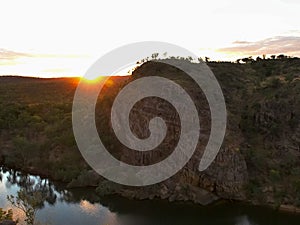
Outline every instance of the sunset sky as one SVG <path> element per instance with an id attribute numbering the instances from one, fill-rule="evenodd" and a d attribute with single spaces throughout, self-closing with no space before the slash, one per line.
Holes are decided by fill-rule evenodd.
<path id="1" fill-rule="evenodd" d="M 133 42 L 150 40 L 168 42 L 182 46 L 202 57 L 207 56 L 215 60 L 233 60 L 246 56 L 268 54 L 284 54 L 300 57 L 300 0 L 259 0 L 243 1 L 239 0 L 179 1 L 163 1 L 159 0 L 143 1 L 60 1 L 27 1 L 0 0 L 0 75 L 20 75 L 46 77 L 81 76 L 96 59 L 107 52 L 119 46 Z"/>

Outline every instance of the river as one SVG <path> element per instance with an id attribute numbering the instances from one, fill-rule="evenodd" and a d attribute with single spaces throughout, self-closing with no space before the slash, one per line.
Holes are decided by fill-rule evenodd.
<path id="1" fill-rule="evenodd" d="M 36 219 L 40 224 L 55 225 L 300 225 L 300 215 L 289 214 L 280 212 L 264 207 L 257 207 L 234 203 L 227 203 L 219 204 L 205 208 L 191 203 L 170 203 L 166 201 L 157 200 L 147 201 L 135 201 L 113 196 L 100 199 L 92 188 L 81 188 L 68 190 L 63 184 L 51 183 L 48 179 L 43 179 L 38 176 L 25 175 L 19 172 L 6 169 L 2 169 L 0 173 L 0 206 L 6 210 L 12 207 L 15 216 L 20 219 L 20 224 L 24 224 L 24 216 L 22 212 L 16 208 L 13 208 L 7 199 L 7 195 L 12 195 L 16 196 L 19 190 L 28 186 L 37 188 L 43 191 L 47 197 L 41 204 L 37 212 Z"/>

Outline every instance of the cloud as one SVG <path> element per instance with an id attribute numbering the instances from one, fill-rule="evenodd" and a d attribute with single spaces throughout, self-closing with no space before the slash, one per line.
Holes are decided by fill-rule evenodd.
<path id="1" fill-rule="evenodd" d="M 56 73 L 60 73 L 69 72 L 70 70 L 66 68 L 52 68 L 48 69 L 42 70 L 42 72 L 47 72 Z"/>
<path id="2" fill-rule="evenodd" d="M 9 66 L 11 67 L 23 64 L 33 63 L 40 64 L 41 60 L 46 60 L 51 64 L 54 60 L 55 61 L 59 64 L 60 64 L 58 60 L 62 60 L 60 61 L 65 62 L 65 60 L 74 60 L 88 58 L 90 57 L 88 55 L 78 54 L 67 54 L 35 53 L 27 53 L 9 50 L 4 48 L 0 48 L 0 66 Z M 47 72 L 67 72 L 65 71 L 56 71 L 56 66 L 53 71 L 44 71 Z"/>
<path id="3" fill-rule="evenodd" d="M 17 52 L 1 48 L 0 49 L 0 60 L 14 60 L 21 57 L 31 57 L 32 55 L 25 53 Z"/>
<path id="4" fill-rule="evenodd" d="M 244 41 L 237 41 L 233 42 L 233 44 L 250 44 L 252 42 Z"/>
<path id="5" fill-rule="evenodd" d="M 235 55 L 251 55 L 274 54 L 285 54 L 293 56 L 300 56 L 300 37 L 296 36 L 277 36 L 273 37 L 258 41 L 254 42 L 241 41 L 237 41 L 233 42 L 233 46 L 217 49 L 218 52 Z"/>
<path id="6" fill-rule="evenodd" d="M 32 57 L 45 58 L 87 58 L 90 56 L 86 54 L 35 54 L 31 56 L 34 56 Z"/>
<path id="7" fill-rule="evenodd" d="M 10 50 L 4 49 L 5 48 L 0 48 L 0 60 L 13 60 L 24 57 L 43 58 L 81 58 L 88 57 L 88 55 L 74 54 L 54 54 L 40 53 L 42 54 L 36 53 L 28 53 L 18 52 Z"/>

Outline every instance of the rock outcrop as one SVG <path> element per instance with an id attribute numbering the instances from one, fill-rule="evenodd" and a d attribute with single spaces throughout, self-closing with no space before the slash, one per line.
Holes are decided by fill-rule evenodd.
<path id="1" fill-rule="evenodd" d="M 242 140 L 239 133 L 232 129 L 230 124 L 224 144 L 212 165 L 206 170 L 202 172 L 198 171 L 199 163 L 208 140 L 210 132 L 210 111 L 209 106 L 205 97 L 201 90 L 185 73 L 167 64 L 156 62 L 149 62 L 136 70 L 131 79 L 135 79 L 152 75 L 166 77 L 179 83 L 186 90 L 193 100 L 198 111 L 201 127 L 199 142 L 193 157 L 184 168 L 171 178 L 159 184 L 154 185 L 150 187 L 136 188 L 130 188 L 123 186 L 111 192 L 120 194 L 124 196 L 140 199 L 151 198 L 157 198 L 168 199 L 171 201 L 179 200 L 190 201 L 206 205 L 220 198 L 240 200 L 246 200 L 245 187 L 248 181 L 248 177 L 247 166 L 243 155 L 239 152 L 238 147 Z M 155 97 L 150 97 L 142 100 L 135 104 L 130 114 L 130 126 L 133 133 L 140 138 L 145 138 L 149 136 L 148 124 L 151 119 L 157 116 L 161 117 L 168 127 L 166 137 L 163 142 L 156 149 L 146 152 L 136 152 L 129 149 L 122 145 L 118 145 L 113 153 L 117 158 L 124 162 L 136 165 L 149 165 L 163 160 L 170 155 L 176 146 L 180 135 L 181 128 L 179 115 L 174 107 L 168 102 L 162 99 Z M 110 134 L 107 135 L 113 136 L 113 131 L 110 123 L 108 123 Z M 117 139 L 113 139 L 110 143 L 116 143 Z M 103 189 L 109 190 L 107 183 Z M 236 141 L 227 141 L 234 138 L 236 136 Z M 101 187 L 97 190 L 101 193 Z M 106 112 L 108 117 L 110 112 Z"/>

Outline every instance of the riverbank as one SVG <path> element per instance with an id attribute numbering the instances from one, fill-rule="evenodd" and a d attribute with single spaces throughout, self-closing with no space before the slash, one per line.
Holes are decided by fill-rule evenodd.
<path id="1" fill-rule="evenodd" d="M 23 174 L 30 174 L 30 176 L 37 176 L 43 179 L 51 180 L 51 182 L 59 186 L 67 189 L 72 192 L 78 190 L 94 190 L 98 196 L 97 198 L 93 197 L 95 199 L 91 201 L 102 199 L 117 198 L 121 197 L 128 200 L 139 201 L 144 202 L 142 201 L 148 200 L 156 202 L 159 201 L 163 201 L 175 204 L 179 204 L 198 205 L 203 208 L 212 208 L 220 205 L 224 205 L 228 204 L 260 207 L 267 208 L 275 212 L 280 212 L 290 214 L 300 215 L 300 208 L 292 205 L 280 205 L 280 206 L 272 204 L 260 204 L 256 201 L 238 201 L 234 200 L 222 199 L 214 195 L 210 195 L 207 191 L 201 193 L 200 199 L 204 197 L 205 200 L 193 201 L 189 198 L 176 198 L 173 194 L 173 197 L 167 197 L 166 192 L 164 197 L 156 193 L 150 193 L 146 191 L 140 193 L 135 190 L 130 190 L 118 189 L 113 183 L 104 193 L 102 188 L 99 189 L 99 184 L 89 185 L 84 185 L 84 183 L 76 183 L 68 183 L 58 180 L 53 179 L 45 173 L 39 174 L 38 171 L 31 168 L 31 169 L 22 171 L 24 170 L 16 169 Z M 102 179 L 107 185 L 112 183 L 105 181 Z M 6 167 L 0 164 L 0 168 L 4 168 Z M 16 170 L 14 167 L 7 170 L 13 169 L 15 172 Z M 93 176 L 99 176 L 93 172 Z M 180 191 L 178 188 L 178 195 Z M 29 172 L 33 170 L 33 173 Z M 147 195 L 144 193 L 147 192 Z"/>
<path id="2" fill-rule="evenodd" d="M 297 207 L 290 205 L 280 205 L 279 207 L 279 211 L 291 213 L 295 213 L 300 214 L 300 208 L 298 207 Z"/>
<path id="3" fill-rule="evenodd" d="M 170 202 L 166 200 L 152 199 L 154 200 L 130 200 L 116 195 L 99 197 L 92 189 L 86 188 L 79 188 L 69 189 L 61 184 L 53 184 L 50 180 L 46 187 L 52 187 L 56 197 L 53 198 L 52 204 L 46 203 L 38 211 L 35 219 L 43 224 L 63 225 L 67 224 L 78 225 L 93 225 L 98 223 L 105 224 L 113 224 L 150 225 L 180 225 L 185 224 L 196 225 L 200 222 L 204 224 L 225 225 L 240 224 L 257 225 L 280 225 L 284 224 L 295 225 L 299 225 L 300 217 L 295 214 L 283 213 L 272 210 L 268 207 L 254 206 L 239 202 L 232 202 L 220 201 L 214 204 L 206 206 L 202 206 L 189 202 Z M 2 178 L 0 185 L 2 193 L 15 195 L 19 188 L 24 188 L 24 182 L 19 183 L 15 183 L 12 177 L 16 177 L 16 182 L 20 179 L 21 173 L 12 173 L 6 172 L 1 174 Z M 6 199 L 4 195 L 0 195 L 0 206 L 10 207 L 5 202 Z M 37 185 L 41 179 L 37 176 L 30 176 L 31 184 L 36 183 Z M 18 213 L 20 219 L 22 214 Z"/>

